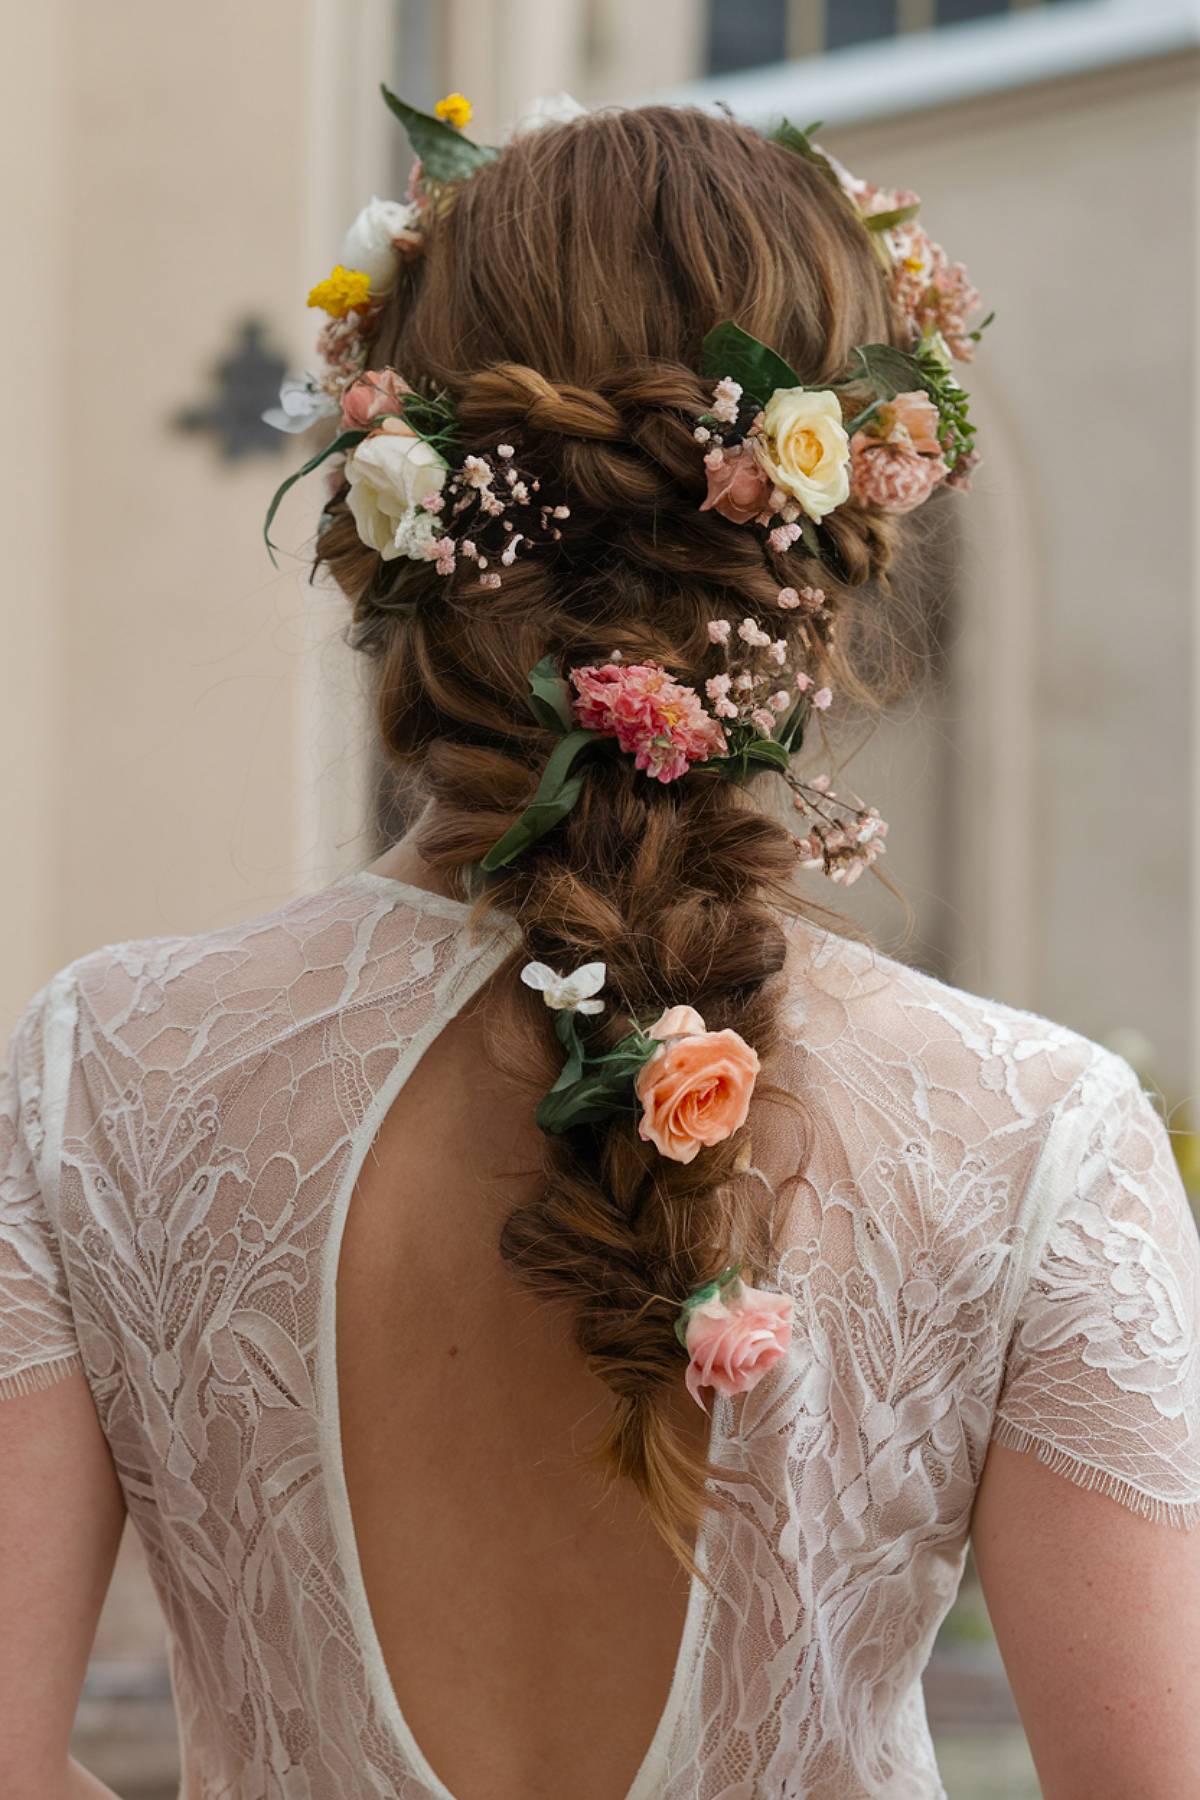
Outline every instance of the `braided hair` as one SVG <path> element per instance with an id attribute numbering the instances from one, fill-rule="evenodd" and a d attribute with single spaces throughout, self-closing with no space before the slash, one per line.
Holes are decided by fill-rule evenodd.
<path id="1" fill-rule="evenodd" d="M 359 539 L 340 488 L 326 511 L 316 550 L 353 603 L 352 641 L 374 658 L 376 716 L 384 750 L 398 770 L 416 771 L 432 805 L 420 848 L 455 887 L 527 805 L 555 740 L 526 710 L 527 672 L 549 653 L 566 669 L 620 652 L 627 662 L 659 661 L 686 683 L 703 685 L 711 622 L 731 614 L 787 636 L 793 625 L 776 603 L 781 586 L 818 585 L 843 604 L 844 636 L 832 650 L 842 691 L 853 681 L 852 594 L 870 595 L 888 570 L 897 521 L 848 502 L 826 518 L 823 562 L 699 510 L 706 478 L 692 430 L 712 388 L 697 375 L 704 333 L 726 316 L 775 346 L 812 386 L 837 375 L 854 343 L 906 340 L 866 235 L 817 168 L 737 122 L 691 110 L 649 107 L 602 113 L 519 137 L 440 208 L 420 261 L 406 265 L 376 324 L 368 366 L 391 366 L 424 391 L 449 393 L 463 443 L 483 453 L 509 442 L 548 494 L 570 501 L 561 541 L 523 558 L 484 595 L 468 566 L 447 578 L 406 559 L 384 562 Z M 596 761 L 570 818 L 496 876 L 490 899 L 520 924 L 525 946 L 510 968 L 503 1031 L 535 1039 L 544 1071 L 557 1067 L 545 1008 L 514 979 L 525 956 L 562 968 L 603 959 L 613 1003 L 595 1025 L 597 1050 L 615 1043 L 628 1017 L 647 1019 L 676 1003 L 697 1007 L 712 1029 L 734 1028 L 767 1060 L 778 1038 L 779 985 L 796 858 L 791 832 L 761 807 L 763 778 L 748 793 L 721 781 L 651 782 L 622 756 Z M 663 1159 L 621 1118 L 545 1137 L 541 1191 L 506 1219 L 498 1248 L 521 1280 L 568 1303 L 578 1346 L 614 1400 L 595 1454 L 606 1469 L 637 1484 L 655 1525 L 689 1569 L 710 1466 L 681 1433 L 671 1404 L 683 1367 L 672 1325 L 682 1299 L 738 1251 L 751 1269 L 769 1269 L 775 1224 L 739 1173 L 742 1139 L 716 1144 L 687 1165 Z"/>

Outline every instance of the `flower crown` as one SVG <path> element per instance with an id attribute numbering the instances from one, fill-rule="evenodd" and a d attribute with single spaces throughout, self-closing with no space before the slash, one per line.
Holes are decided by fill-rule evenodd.
<path id="1" fill-rule="evenodd" d="M 693 423 L 708 481 L 702 509 L 766 529 L 777 553 L 800 541 L 810 556 L 821 559 L 820 522 L 847 500 L 888 513 L 910 512 L 941 485 L 965 490 L 977 460 L 965 392 L 951 373 L 953 359 L 969 360 L 986 323 L 967 325 L 980 300 L 962 265 L 953 263 L 915 221 L 920 202 L 909 191 L 878 189 L 852 176 L 814 144 L 810 134 L 784 121 L 773 140 L 818 167 L 865 230 L 888 278 L 893 305 L 910 338 L 907 349 L 885 344 L 857 345 L 842 376 L 825 388 L 809 388 L 780 355 L 729 320 L 704 339 L 701 372 L 715 379 L 712 403 Z M 427 222 L 452 201 L 454 190 L 499 154 L 465 138 L 471 103 L 458 92 L 445 97 L 430 116 L 382 88 L 385 102 L 404 125 L 417 158 L 404 203 L 373 197 L 349 228 L 338 265 L 309 292 L 308 303 L 329 315 L 318 341 L 324 372 L 287 377 L 267 422 L 293 433 L 340 413 L 341 431 L 276 490 L 264 528 L 266 543 L 280 500 L 295 482 L 335 454 L 344 457 L 350 510 L 362 540 L 385 560 L 406 556 L 452 575 L 462 561 L 475 564 L 483 587 L 495 587 L 522 547 L 559 539 L 569 506 L 532 500 L 539 484 L 516 465 L 513 446 L 473 452 L 462 443 L 448 396 L 416 394 L 398 371 L 365 367 L 373 327 L 405 261 L 422 254 Z M 584 110 L 566 98 L 537 110 L 532 123 L 573 118 Z"/>

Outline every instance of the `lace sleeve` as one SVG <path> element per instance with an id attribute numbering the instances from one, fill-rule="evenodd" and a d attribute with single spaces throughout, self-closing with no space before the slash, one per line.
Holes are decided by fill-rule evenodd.
<path id="1" fill-rule="evenodd" d="M 69 1008 L 57 977 L 29 1000 L 12 1033 L 0 1075 L 0 1401 L 50 1385 L 81 1366 L 57 1234 L 49 1212 L 49 1170 L 54 1166 L 53 1125 L 49 1127 L 45 1074 L 47 1037 L 59 1036 Z"/>
<path id="2" fill-rule="evenodd" d="M 1143 1515 L 1190 1530 L 1200 1517 L 1200 1241 L 1162 1119 L 1126 1064 L 1108 1052 L 1099 1052 L 1052 1124 L 1031 1200 L 1034 1230 L 1041 1215 L 1044 1238 L 1018 1310 L 992 1432 L 999 1443 L 1033 1451 L 1053 1468 L 1084 1486 L 1099 1488 Z"/>

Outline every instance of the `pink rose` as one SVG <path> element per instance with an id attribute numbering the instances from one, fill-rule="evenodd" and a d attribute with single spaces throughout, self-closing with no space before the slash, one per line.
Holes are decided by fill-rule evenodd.
<path id="1" fill-rule="evenodd" d="M 639 1072 L 635 1088 L 643 1109 L 638 1134 L 669 1159 L 689 1164 L 702 1148 L 727 1139 L 745 1123 L 760 1062 L 756 1052 L 734 1031 L 707 1032 L 702 1017 L 690 1007 L 674 1007 L 665 1012 L 648 1034 L 665 1042 Z"/>
<path id="2" fill-rule="evenodd" d="M 719 464 L 706 463 L 708 493 L 699 510 L 714 509 L 735 523 L 748 523 L 767 510 L 770 494 L 770 479 L 748 445 L 742 444 L 726 450 Z"/>
<path id="3" fill-rule="evenodd" d="M 702 1408 L 699 1389 L 707 1385 L 726 1397 L 750 1390 L 766 1372 L 786 1354 L 791 1339 L 793 1312 L 791 1300 L 785 1295 L 756 1290 L 739 1281 L 729 1302 L 717 1296 L 692 1308 L 686 1328 L 686 1346 L 690 1359 L 685 1379 L 688 1391 Z"/>
<path id="4" fill-rule="evenodd" d="M 391 368 L 379 371 L 366 371 L 347 387 L 341 397 L 343 428 L 348 429 L 368 429 L 376 418 L 385 413 L 395 414 L 398 410 L 402 396 L 412 390 Z"/>

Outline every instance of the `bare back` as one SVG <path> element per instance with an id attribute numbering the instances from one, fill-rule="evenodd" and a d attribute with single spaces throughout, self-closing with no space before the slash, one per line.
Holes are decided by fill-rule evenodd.
<path id="1" fill-rule="evenodd" d="M 506 1212 L 531 1193 L 539 1152 L 532 1118 L 487 1055 L 487 991 L 431 1045 L 393 1105 L 357 1181 L 338 1266 L 337 1345 L 343 1454 L 363 1577 L 388 1674 L 416 1742 L 456 1800 L 625 1800 L 663 1712 L 684 1626 L 690 1586 L 627 1484 L 609 1485 L 574 1459 L 598 1431 L 612 1399 L 573 1346 L 566 1314 L 520 1286 L 499 1258 L 497 1237 Z M 677 1412 L 702 1447 L 708 1439 L 708 1419 L 687 1397 Z"/>

